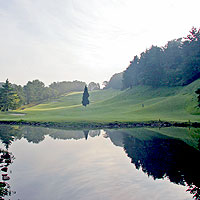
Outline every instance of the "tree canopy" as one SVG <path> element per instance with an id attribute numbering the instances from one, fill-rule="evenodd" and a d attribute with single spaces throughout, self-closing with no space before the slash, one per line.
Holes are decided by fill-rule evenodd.
<path id="1" fill-rule="evenodd" d="M 99 83 L 91 82 L 90 82 L 88 86 L 88 90 L 91 91 L 96 90 L 100 90 L 100 84 Z"/>
<path id="2" fill-rule="evenodd" d="M 0 110 L 3 111 L 7 111 L 10 109 L 15 109 L 25 104 L 38 103 L 40 103 L 47 100 L 51 98 L 56 98 L 60 96 L 69 92 L 78 91 L 83 91 L 84 87 L 85 87 L 86 83 L 81 81 L 72 81 L 54 82 L 48 86 L 45 86 L 45 85 L 42 81 L 38 80 L 28 81 L 27 85 L 21 86 L 22 85 L 11 84 L 7 79 L 5 83 L 0 83 Z"/>
<path id="3" fill-rule="evenodd" d="M 14 90 L 11 83 L 10 83 L 8 79 L 7 79 L 5 83 L 4 83 L 0 89 L 0 107 L 1 111 L 8 111 L 9 109 L 13 109 L 17 108 L 18 105 L 20 101 L 20 99 L 16 92 Z"/>
<path id="4" fill-rule="evenodd" d="M 135 85 L 147 85 L 155 87 L 162 86 L 183 86 L 189 84 L 200 77 L 200 29 L 192 28 L 189 34 L 186 38 L 181 38 L 170 41 L 163 47 L 153 46 L 140 54 L 140 57 L 136 56 L 134 58 L 130 63 L 130 64 L 123 74 L 123 88 L 130 88 Z"/>
<path id="5" fill-rule="evenodd" d="M 117 73 L 112 76 L 109 81 L 110 82 L 107 82 L 106 86 L 103 88 L 106 89 L 110 88 L 117 89 L 122 89 L 122 83 L 123 73 L 121 72 L 122 73 Z"/>
<path id="6" fill-rule="evenodd" d="M 70 81 L 54 82 L 47 87 L 45 85 L 42 81 L 36 80 L 32 80 L 34 81 L 29 81 L 23 88 L 24 97 L 25 99 L 25 103 L 29 104 L 30 103 L 35 103 L 52 98 L 55 98 L 67 93 L 75 91 L 81 91 L 85 88 L 83 87 L 87 84 L 85 82 L 77 81 Z"/>

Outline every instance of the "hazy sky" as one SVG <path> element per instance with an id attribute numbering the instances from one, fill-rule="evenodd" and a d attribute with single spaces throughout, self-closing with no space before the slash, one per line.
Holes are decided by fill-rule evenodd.
<path id="1" fill-rule="evenodd" d="M 187 35 L 192 26 L 200 28 L 200 0 L 103 0 L 0 0 L 0 81 L 5 81 L 7 77 L 11 82 L 19 84 L 24 84 L 29 80 L 39 79 L 47 84 L 54 81 L 71 80 L 80 80 L 88 82 L 93 81 L 101 83 L 105 80 L 108 80 L 114 73 L 124 71 L 136 54 L 138 55 L 147 48 L 153 45 L 163 46 L 167 41 Z"/>

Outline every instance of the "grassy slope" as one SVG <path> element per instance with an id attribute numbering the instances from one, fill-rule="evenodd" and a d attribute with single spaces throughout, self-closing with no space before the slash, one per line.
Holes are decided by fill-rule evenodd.
<path id="1" fill-rule="evenodd" d="M 124 91 L 108 90 L 90 92 L 90 105 L 85 108 L 81 104 L 82 93 L 72 93 L 60 98 L 55 102 L 49 102 L 28 108 L 20 112 L 28 114 L 24 116 L 12 116 L 7 113 L 6 114 L 0 113 L 0 120 L 17 120 L 21 119 L 33 121 L 52 121 L 61 122 L 68 121 L 72 122 L 81 121 L 97 122 L 128 121 L 142 121 L 155 120 L 178 121 L 200 121 L 200 110 L 194 107 L 198 104 L 197 103 L 194 91 L 200 86 L 200 79 L 185 87 L 175 87 L 167 88 L 169 87 L 154 88 L 143 86 L 134 87 L 133 89 Z M 145 107 L 141 107 L 143 103 Z"/>

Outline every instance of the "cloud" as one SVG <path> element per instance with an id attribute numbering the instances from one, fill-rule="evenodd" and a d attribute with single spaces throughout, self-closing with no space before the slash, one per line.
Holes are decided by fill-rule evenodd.
<path id="1" fill-rule="evenodd" d="M 38 78 L 47 83 L 54 81 L 80 79 L 88 82 L 93 81 L 101 82 L 109 79 L 112 74 L 124 70 L 135 55 L 140 53 L 152 45 L 163 45 L 169 40 L 186 35 L 192 26 L 199 26 L 198 22 L 199 16 L 198 8 L 200 4 L 198 0 L 191 0 L 189 6 L 187 1 L 177 0 L 162 1 L 156 0 L 149 1 L 145 0 L 138 1 L 128 0 L 124 1 L 120 0 L 62 0 L 58 1 L 50 0 L 7 0 L 1 2 L 0 9 L 0 25 L 1 29 L 0 34 L 0 65 L 1 69 L 0 80 L 4 80 L 8 78 L 13 82 L 24 84 L 29 80 Z M 195 5 L 191 10 L 190 5 Z"/>

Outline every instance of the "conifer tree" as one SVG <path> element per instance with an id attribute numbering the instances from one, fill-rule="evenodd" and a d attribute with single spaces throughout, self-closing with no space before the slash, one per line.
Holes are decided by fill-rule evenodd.
<path id="1" fill-rule="evenodd" d="M 5 83 L 2 86 L 2 88 L 0 88 L 0 107 L 1 111 L 8 111 L 10 109 L 14 109 L 16 105 L 15 105 L 17 101 L 18 103 L 19 98 L 15 91 L 14 90 L 11 83 L 7 79 Z"/>
<path id="2" fill-rule="evenodd" d="M 82 104 L 83 106 L 87 106 L 88 103 L 89 105 L 89 98 L 88 100 L 89 96 L 88 90 L 87 86 L 85 86 L 83 95 L 82 100 Z"/>

